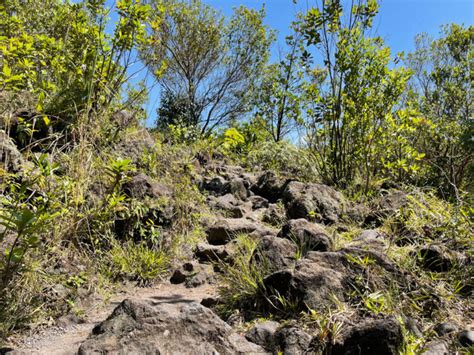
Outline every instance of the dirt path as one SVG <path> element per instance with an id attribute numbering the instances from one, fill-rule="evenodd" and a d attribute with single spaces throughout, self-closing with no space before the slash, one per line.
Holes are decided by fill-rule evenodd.
<path id="1" fill-rule="evenodd" d="M 206 285 L 195 288 L 187 288 L 181 285 L 161 284 L 154 287 L 148 288 L 135 288 L 127 292 L 113 296 L 110 302 L 106 305 L 98 304 L 86 311 L 87 317 L 85 323 L 70 325 L 62 328 L 56 326 L 47 328 L 30 335 L 12 341 L 12 347 L 16 350 L 11 354 L 40 354 L 63 355 L 76 354 L 80 345 L 88 336 L 95 325 L 100 322 L 106 319 L 115 307 L 125 299 L 130 298 L 145 300 L 149 299 L 155 302 L 186 302 L 195 301 L 199 302 L 204 298 L 217 294 L 214 286 Z"/>

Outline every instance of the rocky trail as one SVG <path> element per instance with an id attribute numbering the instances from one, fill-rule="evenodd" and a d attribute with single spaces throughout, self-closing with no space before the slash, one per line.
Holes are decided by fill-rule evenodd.
<path id="1" fill-rule="evenodd" d="M 87 338 L 91 333 L 95 326 L 106 319 L 118 305 L 126 299 L 131 299 L 138 302 L 149 302 L 155 304 L 169 303 L 172 304 L 184 304 L 194 302 L 199 303 L 204 299 L 215 296 L 216 292 L 215 287 L 208 285 L 197 288 L 187 288 L 181 285 L 173 285 L 169 283 L 163 283 L 149 288 L 135 287 L 114 295 L 107 303 L 96 301 L 86 312 L 87 317 L 83 322 L 77 323 L 69 321 L 64 321 L 62 325 L 57 325 L 36 331 L 11 341 L 12 346 L 15 350 L 7 353 L 12 354 L 49 354 L 62 355 L 77 354 L 80 346 Z"/>
<path id="2" fill-rule="evenodd" d="M 347 200 L 341 193 L 326 185 L 282 179 L 271 172 L 249 173 L 240 167 L 221 164 L 203 164 L 198 181 L 199 188 L 207 197 L 206 203 L 210 211 L 203 220 L 206 238 L 197 244 L 187 257 L 174 266 L 168 282 L 149 288 L 138 288 L 113 296 L 108 306 L 96 306 L 86 311 L 86 323 L 52 327 L 20 339 L 11 339 L 12 351 L 2 351 L 11 354 L 233 354 L 237 353 L 332 354 L 397 354 L 406 341 L 407 332 L 420 335 L 424 327 L 416 319 L 387 312 L 377 295 L 388 293 L 394 284 L 405 292 L 416 293 L 419 286 L 415 277 L 404 270 L 389 257 L 389 249 L 398 244 L 404 245 L 411 240 L 393 240 L 379 228 L 384 218 L 393 214 L 408 202 L 406 194 L 397 190 L 392 190 L 367 204 L 356 204 Z M 236 240 L 242 235 L 248 235 L 258 242 L 258 248 L 248 262 L 264 269 L 263 287 L 266 297 L 259 300 L 259 310 L 244 307 L 232 317 L 222 320 L 212 308 L 220 302 L 217 292 L 222 272 L 215 265 L 216 260 L 233 265 L 237 256 Z M 472 345 L 473 333 L 466 321 L 460 320 L 458 324 L 439 322 L 432 340 L 422 345 L 426 354 L 447 354 L 449 341 Z M 441 245 L 415 246 L 426 253 L 420 267 L 440 273 L 457 263 L 467 263 L 465 257 L 459 253 L 451 252 Z M 145 195 L 157 198 L 163 194 L 163 187 L 144 174 L 137 174 L 126 187 L 135 198 Z M 319 324 L 319 331 L 311 331 L 308 326 L 291 319 L 283 319 L 281 309 L 291 309 L 292 315 L 310 311 L 313 318 L 308 324 Z M 271 319 L 253 322 L 245 333 L 234 325 L 252 321 L 246 313 L 260 311 Z M 347 241 L 336 237 L 355 224 L 359 226 L 356 233 Z M 354 292 L 357 288 L 371 290 L 367 299 Z M 366 307 L 379 308 L 369 312 L 359 306 L 368 300 L 374 302 Z M 471 292 L 467 283 L 466 292 Z"/>

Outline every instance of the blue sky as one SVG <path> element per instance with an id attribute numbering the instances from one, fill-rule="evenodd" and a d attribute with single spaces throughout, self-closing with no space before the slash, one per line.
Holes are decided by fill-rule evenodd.
<path id="1" fill-rule="evenodd" d="M 403 51 L 408 52 L 413 49 L 415 35 L 422 32 L 437 36 L 441 25 L 453 22 L 460 24 L 474 25 L 474 0 L 381 0 L 379 13 L 374 22 L 376 33 L 384 38 L 386 43 L 392 50 L 392 54 Z M 266 24 L 279 32 L 278 40 L 273 49 L 273 53 L 277 53 L 278 45 L 283 45 L 285 36 L 289 33 L 289 26 L 297 13 L 315 5 L 319 0 L 299 0 L 297 5 L 294 5 L 292 0 L 202 0 L 206 3 L 220 9 L 225 15 L 230 15 L 234 7 L 241 5 L 254 8 L 260 8 L 264 1 L 267 15 Z M 150 101 L 146 108 L 149 118 L 147 123 L 152 124 L 156 116 L 156 108 L 159 103 L 159 91 L 155 88 L 150 93 Z"/>

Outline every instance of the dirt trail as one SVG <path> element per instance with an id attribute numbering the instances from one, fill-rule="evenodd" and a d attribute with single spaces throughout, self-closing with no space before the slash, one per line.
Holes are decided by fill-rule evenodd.
<path id="1" fill-rule="evenodd" d="M 150 288 L 134 288 L 127 292 L 114 295 L 108 304 L 98 304 L 90 309 L 86 310 L 87 317 L 84 324 L 73 324 L 62 328 L 56 326 L 47 328 L 30 335 L 12 341 L 13 354 L 34 354 L 63 355 L 76 354 L 80 345 L 88 336 L 95 325 L 100 322 L 106 319 L 116 306 L 125 299 L 130 298 L 144 300 L 149 299 L 155 302 L 188 302 L 195 301 L 199 302 L 204 298 L 216 295 L 215 286 L 205 285 L 195 288 L 187 288 L 181 285 L 173 285 L 164 283 Z"/>

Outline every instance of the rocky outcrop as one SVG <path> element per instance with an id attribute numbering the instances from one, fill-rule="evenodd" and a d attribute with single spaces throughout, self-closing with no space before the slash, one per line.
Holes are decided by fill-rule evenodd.
<path id="1" fill-rule="evenodd" d="M 346 201 L 341 193 L 328 186 L 320 184 L 306 184 L 294 181 L 287 185 L 283 193 L 283 199 L 285 203 L 288 217 L 292 219 L 304 218 L 313 220 L 319 223 L 330 224 L 336 223 L 344 213 Z"/>
<path id="2" fill-rule="evenodd" d="M 251 234 L 261 236 L 272 234 L 272 230 L 262 225 L 257 224 L 253 221 L 241 218 L 225 218 L 219 220 L 208 227 L 206 231 L 208 243 L 214 245 L 222 245 L 227 243 L 236 237 L 240 234 Z"/>
<path id="3" fill-rule="evenodd" d="M 81 344 L 79 351 L 80 355 L 103 353 L 140 354 L 204 354 L 255 353 L 266 353 L 264 349 L 232 331 L 231 327 L 223 321 L 209 309 L 195 302 L 188 303 L 182 302 L 166 303 L 125 300 L 115 309 L 109 318 L 94 328 L 92 333 L 86 341 Z"/>
<path id="4" fill-rule="evenodd" d="M 299 310 L 316 309 L 323 309 L 332 303 L 334 296 L 343 301 L 345 297 L 344 293 L 349 281 L 349 275 L 345 267 L 345 259 L 342 253 L 328 252 L 309 252 L 305 258 L 298 261 L 294 270 L 288 269 L 278 271 L 270 275 L 264 279 L 264 285 L 267 292 L 274 295 L 282 296 L 294 303 Z"/>
<path id="5" fill-rule="evenodd" d="M 294 242 L 300 250 L 302 256 L 306 255 L 309 251 L 329 251 L 332 245 L 331 241 L 324 229 L 324 227 L 315 223 L 311 223 L 304 219 L 297 219 L 295 220 L 289 220 L 282 228 L 278 236 L 279 237 L 288 239 Z"/>
<path id="6" fill-rule="evenodd" d="M 273 203 L 281 199 L 286 183 L 279 179 L 273 171 L 267 171 L 259 177 L 257 182 L 251 189 L 254 193 L 265 198 L 269 201 Z"/>
<path id="7" fill-rule="evenodd" d="M 294 266 L 297 254 L 297 246 L 289 240 L 272 236 L 264 236 L 259 242 L 258 247 L 253 256 L 252 261 L 261 264 L 262 267 L 273 271 L 289 268 Z"/>
<path id="8" fill-rule="evenodd" d="M 368 319 L 346 328 L 340 340 L 336 341 L 334 345 L 330 346 L 331 354 L 336 355 L 378 354 L 395 355 L 399 353 L 398 351 L 402 343 L 403 339 L 401 327 L 398 321 L 392 317 L 387 318 L 373 319 Z"/>
<path id="9" fill-rule="evenodd" d="M 248 340 L 265 348 L 270 350 L 274 347 L 275 339 L 275 335 L 280 325 L 277 321 L 265 321 L 260 323 L 259 323 L 246 332 L 245 336 Z"/>

